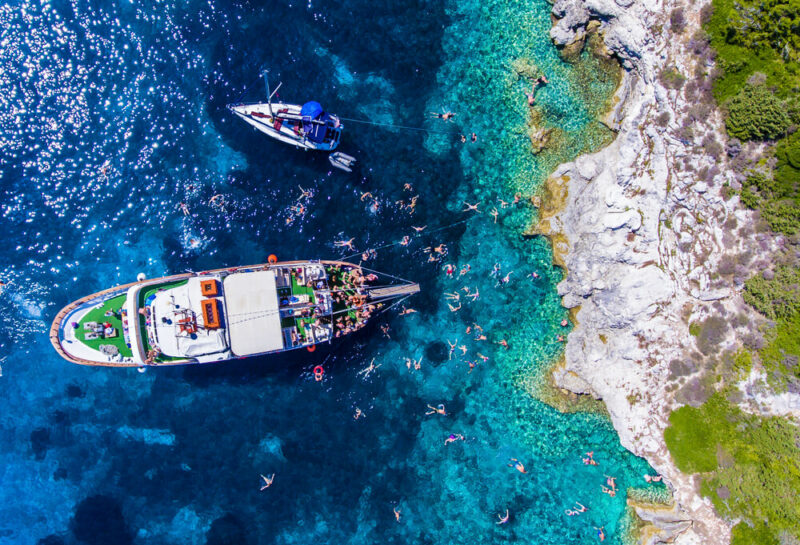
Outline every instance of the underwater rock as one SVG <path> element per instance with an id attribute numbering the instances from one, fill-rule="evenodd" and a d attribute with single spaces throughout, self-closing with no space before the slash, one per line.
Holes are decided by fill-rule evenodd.
<path id="1" fill-rule="evenodd" d="M 50 445 L 50 430 L 46 428 L 36 428 L 30 435 L 31 447 L 35 457 L 35 459 L 39 461 L 44 459 L 47 451 Z"/>
<path id="2" fill-rule="evenodd" d="M 247 535 L 244 527 L 237 517 L 229 513 L 220 518 L 214 520 L 206 536 L 206 545 L 248 545 Z"/>
<path id="3" fill-rule="evenodd" d="M 85 499 L 78 504 L 71 526 L 75 538 L 89 545 L 130 545 L 133 541 L 133 537 L 127 526 L 119 503 L 113 498 L 102 495 L 95 495 Z"/>
<path id="4" fill-rule="evenodd" d="M 37 545 L 65 545 L 64 539 L 57 535 L 50 535 L 46 537 L 41 539 L 37 543 Z"/>
<path id="5" fill-rule="evenodd" d="M 434 364 L 434 368 L 448 359 L 449 355 L 449 350 L 446 344 L 441 341 L 434 341 L 427 344 L 424 353 L 425 359 Z"/>

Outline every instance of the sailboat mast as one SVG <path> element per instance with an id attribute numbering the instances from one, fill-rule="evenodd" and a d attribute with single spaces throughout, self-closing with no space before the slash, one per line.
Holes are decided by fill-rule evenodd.
<path id="1" fill-rule="evenodd" d="M 268 78 L 268 70 L 263 70 L 262 74 L 265 83 L 266 91 L 268 98 L 268 105 L 270 116 L 275 117 L 272 110 L 271 99 L 272 95 L 270 89 Z"/>

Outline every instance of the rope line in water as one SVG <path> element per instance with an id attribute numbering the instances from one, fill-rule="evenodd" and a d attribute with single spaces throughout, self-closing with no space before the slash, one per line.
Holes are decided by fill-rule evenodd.
<path id="1" fill-rule="evenodd" d="M 418 131 L 432 133 L 454 135 L 462 134 L 457 131 L 445 131 L 428 129 L 420 127 L 415 127 L 385 123 L 374 122 L 372 121 L 347 118 L 339 116 L 339 120 L 358 123 L 376 126 Z"/>
<path id="2" fill-rule="evenodd" d="M 448 225 L 427 231 L 427 233 L 435 233 L 469 221 L 476 216 L 473 216 L 450 224 Z M 374 250 L 378 250 L 400 245 L 402 241 L 391 243 L 376 247 L 371 247 L 363 251 Z M 346 260 L 360 255 L 364 252 L 357 252 L 357 253 L 339 258 L 342 260 Z M 421 237 L 425 233 L 417 233 L 413 236 L 417 238 Z M 393 276 L 386 273 L 379 273 L 388 276 Z M 361 268 L 366 269 L 362 264 Z M 371 272 L 377 272 L 376 270 Z"/>

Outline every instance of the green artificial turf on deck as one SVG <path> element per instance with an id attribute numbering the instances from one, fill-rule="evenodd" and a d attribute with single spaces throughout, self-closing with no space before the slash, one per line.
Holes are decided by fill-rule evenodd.
<path id="1" fill-rule="evenodd" d="M 124 357 L 132 357 L 132 350 L 125 344 L 122 323 L 120 316 L 120 311 L 125 304 L 126 294 L 125 293 L 107 300 L 99 307 L 91 310 L 81 319 L 76 337 L 87 346 L 95 350 L 99 350 L 100 345 L 112 345 L 118 348 L 120 354 Z M 115 337 L 103 338 L 88 340 L 84 337 L 91 331 L 84 328 L 84 324 L 88 322 L 109 323 L 115 328 L 117 334 Z M 112 316 L 106 316 L 105 313 L 110 310 L 116 314 Z"/>

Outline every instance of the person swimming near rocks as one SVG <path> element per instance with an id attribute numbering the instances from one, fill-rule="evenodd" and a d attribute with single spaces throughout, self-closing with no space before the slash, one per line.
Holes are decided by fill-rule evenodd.
<path id="1" fill-rule="evenodd" d="M 499 524 L 504 524 L 508 523 L 510 516 L 509 510 L 507 508 L 507 510 L 504 516 L 503 516 L 499 514 L 497 516 L 499 520 L 496 524 L 501 525 Z"/>
<path id="2" fill-rule="evenodd" d="M 441 415 L 446 416 L 445 404 L 440 404 L 435 407 L 428 404 L 427 406 L 429 410 L 424 414 L 429 415 L 437 414 Z"/>
<path id="3" fill-rule="evenodd" d="M 496 344 L 498 344 L 502 346 L 506 349 L 510 348 L 508 343 L 505 339 L 501 339 L 498 341 L 496 341 Z"/>
<path id="4" fill-rule="evenodd" d="M 584 465 L 589 465 L 596 466 L 599 464 L 594 460 L 593 455 L 593 451 L 590 451 L 586 453 L 586 457 L 582 458 Z"/>
<path id="5" fill-rule="evenodd" d="M 213 207 L 224 208 L 224 194 L 216 194 L 209 199 L 208 204 Z"/>
<path id="6" fill-rule="evenodd" d="M 264 485 L 261 486 L 260 491 L 263 491 L 270 487 L 273 483 L 275 476 L 274 472 L 270 477 L 267 477 L 262 474 L 261 476 L 260 474 L 261 479 L 264 481 Z"/>
<path id="7" fill-rule="evenodd" d="M 648 475 L 650 474 L 645 474 L 644 477 L 645 481 L 649 483 L 654 482 L 659 482 L 663 480 L 663 476 L 659 475 L 653 476 Z"/>
<path id="8" fill-rule="evenodd" d="M 609 495 L 609 496 L 613 498 L 616 494 L 616 490 L 609 488 L 604 485 L 601 485 L 602 492 Z"/>
<path id="9" fill-rule="evenodd" d="M 575 505 L 579 507 L 575 508 L 574 508 L 577 513 L 583 513 L 589 510 L 588 509 L 588 508 L 576 501 L 575 504 Z"/>
<path id="10" fill-rule="evenodd" d="M 456 441 L 463 441 L 465 437 L 461 434 L 451 434 L 445 439 L 444 444 L 446 445 L 450 443 L 452 443 Z"/>
<path id="11" fill-rule="evenodd" d="M 604 530 L 604 526 L 600 526 L 602 527 L 594 527 L 595 530 L 597 530 L 597 535 L 600 541 L 603 542 L 606 536 L 605 535 Z"/>
<path id="12" fill-rule="evenodd" d="M 512 467 L 517 470 L 521 473 L 527 473 L 522 462 L 515 458 L 512 458 L 509 460 L 513 463 L 508 464 L 508 467 Z"/>
<path id="13" fill-rule="evenodd" d="M 616 482 L 616 478 L 605 475 L 607 479 L 606 483 L 607 483 L 610 488 L 615 491 L 617 490 Z"/>
<path id="14" fill-rule="evenodd" d="M 563 327 L 567 327 L 569 323 L 567 319 L 563 319 L 560 323 L 561 326 Z"/>
<path id="15" fill-rule="evenodd" d="M 481 204 L 479 202 L 473 205 L 468 203 L 465 200 L 464 204 L 466 207 L 462 212 L 474 211 L 478 213 L 480 213 L 477 207 Z"/>
<path id="16" fill-rule="evenodd" d="M 497 223 L 497 219 L 499 214 L 499 212 L 496 207 L 493 207 L 490 213 L 491 216 L 493 217 L 495 225 Z"/>
<path id="17" fill-rule="evenodd" d="M 530 93 L 524 90 L 523 89 L 523 94 L 526 96 L 529 107 L 531 107 L 535 106 L 535 97 L 536 85 L 532 86 Z"/>
<path id="18" fill-rule="evenodd" d="M 364 192 L 363 194 L 362 192 L 360 199 L 362 202 L 367 198 L 372 198 L 372 193 L 370 192 Z"/>

